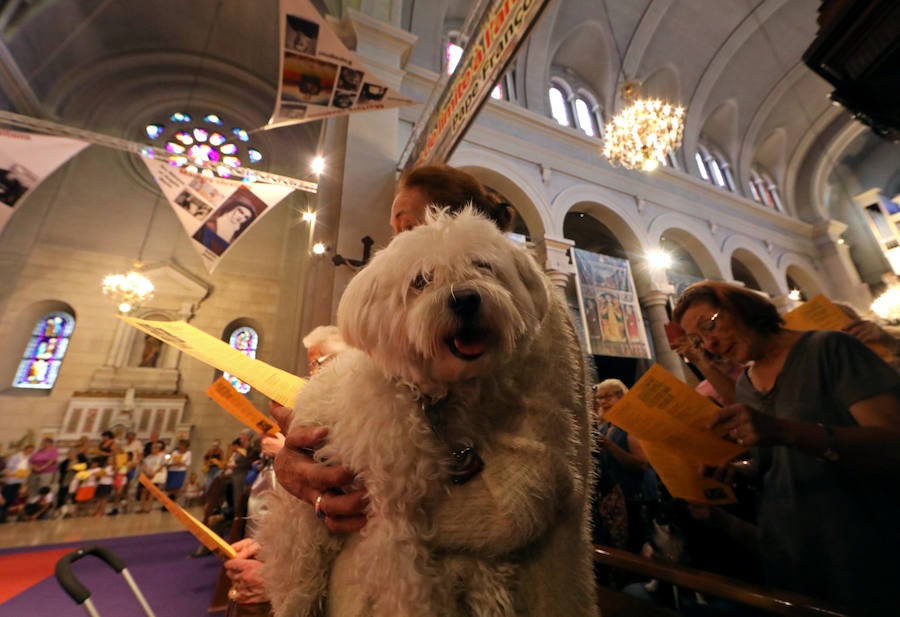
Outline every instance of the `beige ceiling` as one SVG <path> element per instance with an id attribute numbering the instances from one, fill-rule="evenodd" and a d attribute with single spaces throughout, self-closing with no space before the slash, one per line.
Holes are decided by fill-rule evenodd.
<path id="1" fill-rule="evenodd" d="M 518 103 L 537 113 L 549 115 L 546 89 L 552 74 L 566 74 L 594 92 L 608 113 L 616 110 L 618 85 L 624 77 L 642 79 L 645 91 L 676 100 L 688 108 L 683 152 L 692 153 L 701 139 L 724 151 L 743 186 L 753 163 L 760 163 L 776 178 L 798 218 L 812 221 L 831 215 L 836 210 L 821 197 L 873 188 L 900 191 L 900 155 L 898 146 L 867 138 L 845 111 L 829 104 L 830 86 L 802 64 L 801 56 L 816 34 L 818 0 L 554 0 L 515 63 Z M 216 111 L 249 128 L 263 126 L 273 107 L 276 89 L 278 58 L 277 0 L 8 0 L 0 3 L 0 108 L 129 139 L 140 139 L 143 125 L 178 108 Z M 336 14 L 346 7 L 400 6 L 397 24 L 419 36 L 409 62 L 436 71 L 441 70 L 441 38 L 448 29 L 461 26 L 474 1 L 342 2 L 332 0 L 315 4 Z M 263 151 L 279 155 L 266 157 L 267 172 L 296 175 L 301 163 L 295 154 L 318 138 L 319 122 L 256 134 Z M 841 190 L 829 192 L 809 184 L 823 178 Z M 692 156 L 682 155 L 683 168 L 692 171 Z M 830 173 L 839 164 L 843 174 Z"/>

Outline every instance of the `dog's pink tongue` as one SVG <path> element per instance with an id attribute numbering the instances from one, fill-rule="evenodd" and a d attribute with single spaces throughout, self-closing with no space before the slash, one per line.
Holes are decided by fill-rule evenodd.
<path id="1" fill-rule="evenodd" d="M 461 354 L 473 356 L 482 354 L 486 348 L 486 343 L 479 341 L 466 342 L 459 338 L 454 338 L 454 345 Z"/>

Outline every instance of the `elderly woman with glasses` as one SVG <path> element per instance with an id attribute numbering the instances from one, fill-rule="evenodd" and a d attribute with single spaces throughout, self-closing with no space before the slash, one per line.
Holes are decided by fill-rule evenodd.
<path id="1" fill-rule="evenodd" d="M 837 331 L 796 331 L 785 329 L 776 308 L 765 296 L 735 285 L 706 281 L 687 287 L 672 314 L 690 340 L 709 353 L 749 366 L 736 384 L 736 404 L 719 409 L 709 429 L 739 443 L 756 447 L 760 485 L 758 512 L 758 543 L 769 585 L 829 600 L 854 614 L 889 614 L 896 605 L 896 548 L 900 546 L 900 495 L 894 486 L 900 466 L 900 379 L 894 370 L 854 337 Z"/>

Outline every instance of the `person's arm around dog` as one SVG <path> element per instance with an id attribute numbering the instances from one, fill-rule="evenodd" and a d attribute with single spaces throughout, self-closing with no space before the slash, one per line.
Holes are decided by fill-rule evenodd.
<path id="1" fill-rule="evenodd" d="M 272 403 L 269 411 L 279 424 L 286 436 L 284 446 L 275 457 L 275 470 L 279 483 L 291 494 L 313 506 L 320 495 L 319 512 L 328 528 L 334 533 L 347 533 L 360 530 L 367 522 L 365 511 L 367 494 L 364 490 L 356 490 L 349 488 L 354 479 L 354 474 L 342 466 L 330 466 L 315 462 L 309 452 L 313 451 L 327 435 L 327 427 L 304 426 L 288 431 L 291 409 Z"/>

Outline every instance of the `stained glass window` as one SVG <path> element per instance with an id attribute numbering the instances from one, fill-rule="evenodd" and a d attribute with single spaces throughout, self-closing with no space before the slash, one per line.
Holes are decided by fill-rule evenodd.
<path id="1" fill-rule="evenodd" d="M 234 330 L 229 338 L 229 345 L 251 358 L 255 359 L 258 346 L 258 334 L 252 327 L 243 326 Z M 246 394 L 251 390 L 250 386 L 236 377 L 228 373 L 224 373 L 225 377 L 239 393 Z"/>
<path id="2" fill-rule="evenodd" d="M 75 323 L 74 316 L 64 312 L 52 312 L 43 316 L 35 326 L 25 350 L 13 383 L 13 387 L 32 389 L 51 389 L 56 381 Z"/>
<path id="3" fill-rule="evenodd" d="M 188 113 L 176 112 L 169 116 L 169 125 L 160 122 L 148 124 L 145 128 L 147 138 L 163 144 L 165 149 L 170 155 L 167 160 L 173 166 L 180 167 L 190 172 L 210 177 L 215 176 L 229 178 L 234 175 L 234 168 L 247 166 L 261 162 L 264 156 L 258 149 L 247 147 L 251 135 L 241 127 L 232 127 L 229 134 L 225 128 L 225 124 L 222 118 L 215 114 L 206 114 L 202 119 L 202 123 L 191 127 L 192 118 Z"/>

